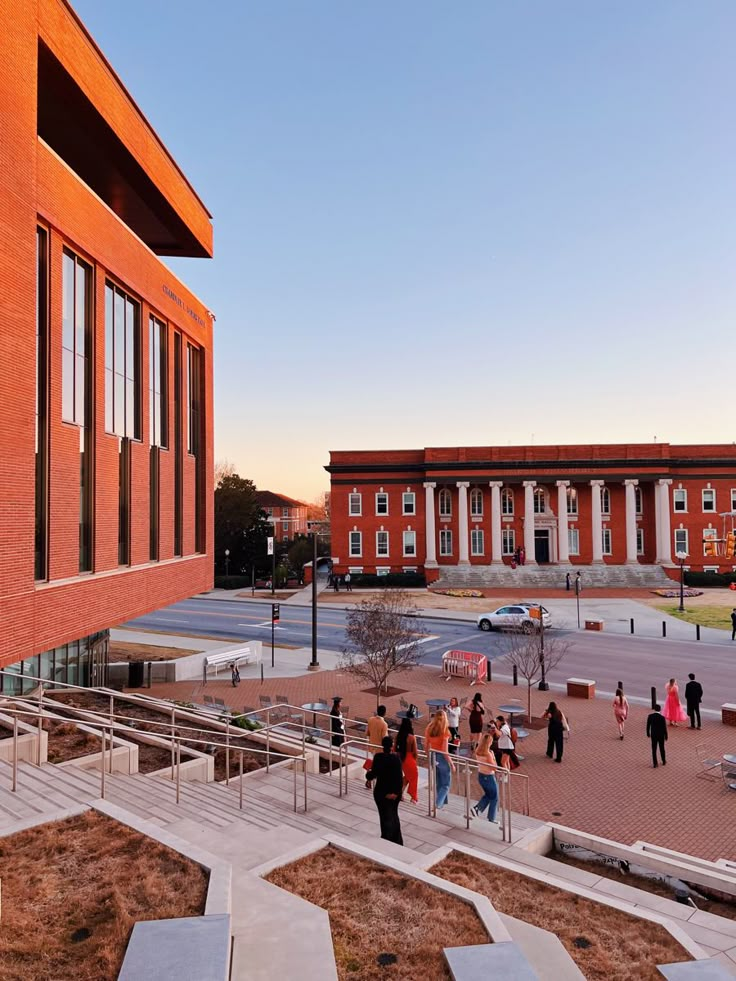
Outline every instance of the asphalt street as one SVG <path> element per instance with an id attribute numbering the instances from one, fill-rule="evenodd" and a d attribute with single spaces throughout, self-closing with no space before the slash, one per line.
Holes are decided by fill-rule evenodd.
<path id="1" fill-rule="evenodd" d="M 659 698 L 664 698 L 664 684 L 672 676 L 677 677 L 682 691 L 690 671 L 695 672 L 704 689 L 703 709 L 717 710 L 725 702 L 736 702 L 736 646 L 675 639 L 662 639 L 553 628 L 546 632 L 549 642 L 565 645 L 567 649 L 563 659 L 548 677 L 553 688 L 570 677 L 590 678 L 596 681 L 598 692 L 613 692 L 621 680 L 629 697 L 648 699 L 651 686 L 656 686 Z M 271 638 L 271 602 L 214 600 L 192 598 L 126 623 L 125 627 L 175 634 L 198 635 L 233 641 L 260 639 L 267 647 Z M 454 648 L 486 654 L 493 663 L 494 676 L 506 680 L 512 669 L 504 659 L 510 640 L 508 636 L 496 633 L 486 634 L 477 629 L 473 615 L 468 613 L 468 620 L 422 617 L 420 642 L 423 663 L 439 665 L 444 651 Z M 280 620 L 275 629 L 275 644 L 298 648 L 311 646 L 311 608 L 281 603 Z M 340 652 L 345 644 L 345 610 L 327 606 L 318 606 L 318 648 Z"/>

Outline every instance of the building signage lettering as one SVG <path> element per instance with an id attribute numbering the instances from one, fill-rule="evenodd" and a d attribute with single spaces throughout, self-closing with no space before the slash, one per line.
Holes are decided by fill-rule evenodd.
<path id="1" fill-rule="evenodd" d="M 194 310 L 189 306 L 176 294 L 168 286 L 164 284 L 162 288 L 165 295 L 183 310 L 197 323 L 204 328 L 205 323 L 202 317 Z"/>

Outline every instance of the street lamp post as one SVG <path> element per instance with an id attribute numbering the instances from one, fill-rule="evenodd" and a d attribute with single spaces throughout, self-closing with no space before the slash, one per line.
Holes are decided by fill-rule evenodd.
<path id="1" fill-rule="evenodd" d="M 225 558 L 225 575 L 227 579 L 229 575 L 229 560 L 230 550 L 226 548 L 224 552 Z"/>
<path id="2" fill-rule="evenodd" d="M 539 609 L 540 627 L 540 655 L 541 679 L 538 686 L 538 690 L 544 692 L 549 691 L 549 685 L 546 680 L 544 641 L 543 609 L 540 603 Z"/>
<path id="3" fill-rule="evenodd" d="M 676 558 L 679 562 L 680 566 L 680 594 L 678 612 L 685 612 L 684 599 L 684 564 L 689 554 L 683 551 L 678 551 L 676 554 Z"/>
<path id="4" fill-rule="evenodd" d="M 317 540 L 318 534 L 315 529 L 312 534 L 313 542 L 312 585 L 312 635 L 311 639 L 312 647 L 311 660 L 309 666 L 309 670 L 316 670 L 320 667 L 317 657 Z"/>

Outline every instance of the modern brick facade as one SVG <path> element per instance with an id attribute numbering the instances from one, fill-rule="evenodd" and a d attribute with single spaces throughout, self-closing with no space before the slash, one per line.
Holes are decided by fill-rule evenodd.
<path id="1" fill-rule="evenodd" d="M 83 638 L 123 621 L 206 588 L 212 583 L 212 446 L 212 314 L 158 259 L 158 255 L 211 256 L 212 230 L 208 212 L 65 0 L 0 0 L 5 41 L 0 69 L 0 113 L 4 124 L 0 149 L 0 267 L 0 605 L 3 625 L 0 668 Z M 156 330 L 156 371 L 150 371 Z"/>
<path id="2" fill-rule="evenodd" d="M 678 552 L 686 552 L 685 567 L 694 570 L 730 571 L 736 567 L 736 558 L 726 553 L 726 538 L 736 523 L 736 445 L 677 445 L 659 444 L 434 448 L 400 451 L 332 451 L 330 457 L 332 549 L 338 572 L 426 571 L 429 581 L 436 579 L 442 566 L 512 563 L 516 549 L 524 549 L 526 564 L 658 564 L 672 569 Z M 713 556 L 707 555 L 704 539 L 713 538 Z"/>

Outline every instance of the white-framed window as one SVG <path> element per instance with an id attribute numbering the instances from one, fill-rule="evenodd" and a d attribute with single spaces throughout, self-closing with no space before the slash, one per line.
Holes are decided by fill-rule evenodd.
<path id="1" fill-rule="evenodd" d="M 389 556 L 389 532 L 380 530 L 376 532 L 376 556 Z"/>
<path id="2" fill-rule="evenodd" d="M 349 515 L 353 516 L 362 514 L 362 494 L 354 492 L 349 495 Z"/>
<path id="3" fill-rule="evenodd" d="M 386 576 L 390 574 L 390 567 L 376 567 L 376 576 Z"/>
<path id="4" fill-rule="evenodd" d="M 612 555 L 612 544 L 611 529 L 605 527 L 602 531 L 602 553 L 605 555 Z"/>
<path id="5" fill-rule="evenodd" d="M 352 557 L 362 557 L 362 533 L 358 531 L 351 531 L 349 534 L 349 555 Z"/>
<path id="6" fill-rule="evenodd" d="M 703 512 L 716 512 L 716 492 L 712 489 L 704 489 L 702 492 L 702 508 Z"/>
<path id="7" fill-rule="evenodd" d="M 289 537 L 288 533 L 284 532 L 282 536 L 282 540 L 283 542 L 287 542 L 290 540 Z"/>
<path id="8" fill-rule="evenodd" d="M 682 552 L 689 554 L 689 537 L 687 529 L 674 529 L 674 549 L 675 553 Z"/>
<path id="9" fill-rule="evenodd" d="M 501 492 L 501 510 L 503 515 L 514 515 L 514 492 L 509 488 L 503 488 Z"/>
<path id="10" fill-rule="evenodd" d="M 514 529 L 508 528 L 504 528 L 502 531 L 502 554 L 507 555 L 513 555 L 515 551 L 515 533 Z"/>
<path id="11" fill-rule="evenodd" d="M 471 554 L 475 556 L 482 556 L 484 553 L 484 533 L 482 529 L 471 529 Z"/>
<path id="12" fill-rule="evenodd" d="M 578 493 L 576 488 L 572 487 L 568 487 L 566 492 L 567 502 L 567 511 L 568 515 L 578 515 Z"/>
<path id="13" fill-rule="evenodd" d="M 483 516 L 483 498 L 482 491 L 478 488 L 473 488 L 470 493 L 470 512 L 471 516 Z"/>
<path id="14" fill-rule="evenodd" d="M 402 568 L 403 572 L 408 573 L 417 573 L 418 569 L 416 566 L 403 566 Z"/>
<path id="15" fill-rule="evenodd" d="M 703 571 L 707 573 L 718 573 L 720 570 L 719 566 L 704 566 Z"/>
<path id="16" fill-rule="evenodd" d="M 544 488 L 535 488 L 533 494 L 533 508 L 535 514 L 543 514 L 546 510 L 546 496 Z"/>
<path id="17" fill-rule="evenodd" d="M 730 491 L 730 511 L 736 511 L 736 488 L 732 488 Z"/>
<path id="18" fill-rule="evenodd" d="M 402 511 L 403 515 L 414 515 L 416 512 L 415 492 L 404 492 L 402 495 Z"/>
<path id="19" fill-rule="evenodd" d="M 715 541 L 717 538 L 717 529 L 713 528 L 704 528 L 703 531 L 703 554 L 706 555 L 706 541 L 709 540 Z"/>
<path id="20" fill-rule="evenodd" d="M 635 488 L 635 511 L 638 516 L 643 515 L 643 496 L 641 487 L 637 486 Z"/>
<path id="21" fill-rule="evenodd" d="M 405 530 L 403 533 L 403 557 L 416 557 L 416 532 L 412 530 Z"/>
<path id="22" fill-rule="evenodd" d="M 290 511 L 289 507 L 282 507 L 282 517 L 287 518 L 289 517 Z"/>
<path id="23" fill-rule="evenodd" d="M 687 490 L 680 488 L 678 488 L 673 490 L 673 510 L 676 512 L 687 512 Z"/>
<path id="24" fill-rule="evenodd" d="M 375 511 L 376 515 L 389 515 L 389 509 L 388 494 L 384 492 L 377 492 L 375 496 Z"/>
<path id="25" fill-rule="evenodd" d="M 601 501 L 601 513 L 604 515 L 610 515 L 611 511 L 611 503 L 610 492 L 607 487 L 603 487 L 600 489 Z M 605 554 L 611 554 L 609 553 L 604 553 Z"/>
<path id="26" fill-rule="evenodd" d="M 449 529 L 441 529 L 439 535 L 440 555 L 444 556 L 448 556 L 452 555 L 452 531 Z"/>
<path id="27" fill-rule="evenodd" d="M 439 501 L 439 512 L 440 516 L 449 517 L 452 513 L 452 499 L 450 491 L 448 488 L 442 488 L 439 493 L 438 497 Z"/>
<path id="28" fill-rule="evenodd" d="M 348 567 L 348 571 L 351 575 L 356 574 L 362 574 L 363 572 L 363 568 L 362 566 L 358 567 Z"/>
<path id="29" fill-rule="evenodd" d="M 579 529 L 573 527 L 568 529 L 568 550 L 570 555 L 579 555 Z"/>
<path id="30" fill-rule="evenodd" d="M 637 544 L 637 555 L 644 555 L 644 530 L 641 528 L 637 528 L 636 534 Z"/>

